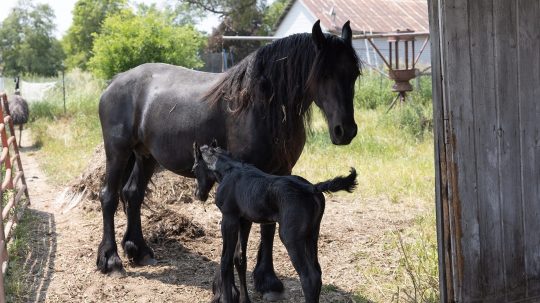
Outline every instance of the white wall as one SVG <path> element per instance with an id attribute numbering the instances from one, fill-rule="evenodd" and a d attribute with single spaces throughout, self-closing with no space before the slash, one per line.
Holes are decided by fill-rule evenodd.
<path id="1" fill-rule="evenodd" d="M 353 47 L 356 51 L 360 59 L 365 62 L 380 68 L 384 68 L 384 63 L 376 52 L 367 40 L 362 39 L 360 40 L 353 40 Z M 431 56 L 430 43 L 428 42 L 425 49 L 422 54 L 417 65 L 419 69 L 423 69 L 426 67 L 431 65 Z M 387 38 L 378 38 L 372 40 L 382 54 L 385 56 L 386 60 L 388 60 L 388 52 L 389 50 Z M 415 42 L 415 57 L 416 57 L 422 46 L 426 38 L 418 38 Z M 401 41 L 399 50 L 400 54 L 400 65 L 405 63 L 404 58 L 405 55 L 403 43 Z M 409 43 L 409 59 L 412 54 L 412 48 Z M 409 62 L 410 66 L 413 62 Z"/>
<path id="2" fill-rule="evenodd" d="M 301 0 L 295 2 L 284 19 L 282 21 L 276 31 L 274 35 L 276 37 L 284 37 L 292 34 L 299 33 L 311 32 L 313 24 L 317 21 L 316 17 L 307 9 Z M 322 31 L 325 31 L 324 27 Z"/>

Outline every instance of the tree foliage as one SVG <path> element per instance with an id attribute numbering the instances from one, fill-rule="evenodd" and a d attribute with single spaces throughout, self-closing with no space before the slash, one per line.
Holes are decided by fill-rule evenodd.
<path id="1" fill-rule="evenodd" d="M 65 51 L 67 55 L 66 63 L 67 67 L 72 68 L 78 67 L 84 70 L 87 68 L 87 63 L 91 56 L 94 40 L 94 34 L 99 33 L 103 22 L 107 16 L 117 13 L 127 5 L 127 0 L 78 0 L 75 5 L 73 12 L 73 22 L 62 42 Z"/>
<path id="2" fill-rule="evenodd" d="M 89 67 L 97 76 L 109 79 L 119 72 L 125 71 L 138 65 L 149 62 L 163 62 L 192 68 L 203 66 L 198 54 L 204 45 L 204 37 L 190 25 L 175 25 L 172 15 L 158 11 L 154 8 L 140 10 L 137 14 L 131 10 L 125 9 L 115 15 L 111 15 L 105 19 L 100 34 L 95 35 L 93 51 L 94 55 L 89 62 Z"/>
<path id="3" fill-rule="evenodd" d="M 237 59 L 241 59 L 259 47 L 265 42 L 257 41 L 222 41 L 221 37 L 224 35 L 238 35 L 242 36 L 267 35 L 271 35 L 273 31 L 277 21 L 291 0 L 274 0 L 271 5 L 267 5 L 267 0 L 184 0 L 192 6 L 217 14 L 221 17 L 222 23 L 213 32 L 209 38 L 208 50 L 212 52 L 219 52 L 223 47 L 232 51 L 235 55 Z"/>
<path id="4" fill-rule="evenodd" d="M 32 1 L 19 1 L 17 5 L 0 25 L 0 65 L 3 66 L 3 74 L 7 75 L 28 74 L 33 74 L 47 76 L 54 76 L 61 68 L 64 55 L 59 41 L 52 35 L 55 28 L 54 21 L 54 13 L 51 7 L 46 4 L 33 4 Z"/>

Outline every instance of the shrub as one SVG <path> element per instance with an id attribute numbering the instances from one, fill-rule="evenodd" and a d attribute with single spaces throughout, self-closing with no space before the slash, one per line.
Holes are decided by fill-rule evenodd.
<path id="1" fill-rule="evenodd" d="M 155 10 L 150 10 L 138 16 L 130 10 L 124 10 L 119 13 L 106 18 L 100 33 L 95 36 L 93 51 L 94 55 L 89 62 L 89 66 L 96 76 L 108 79 L 119 73 L 144 63 L 153 62 L 161 62 L 184 66 L 189 68 L 202 67 L 202 62 L 199 57 L 199 52 L 204 45 L 204 37 L 190 25 L 179 26 L 174 24 L 168 15 Z"/>

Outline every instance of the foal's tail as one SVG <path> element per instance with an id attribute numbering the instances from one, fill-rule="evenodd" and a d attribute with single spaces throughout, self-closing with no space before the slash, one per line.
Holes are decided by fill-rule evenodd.
<path id="1" fill-rule="evenodd" d="M 357 185 L 357 181 L 356 180 L 357 174 L 355 169 L 351 167 L 349 176 L 341 176 L 322 182 L 318 183 L 314 185 L 315 192 L 320 193 L 325 192 L 329 193 L 330 192 L 335 192 L 339 191 L 344 190 L 350 193 L 354 190 Z"/>

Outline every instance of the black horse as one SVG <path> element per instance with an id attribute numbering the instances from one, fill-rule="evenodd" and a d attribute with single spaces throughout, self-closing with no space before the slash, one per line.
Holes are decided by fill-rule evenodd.
<path id="1" fill-rule="evenodd" d="M 310 106 L 314 101 L 327 118 L 331 142 L 341 145 L 350 143 L 357 131 L 353 110 L 354 84 L 360 73 L 359 61 L 352 46 L 352 33 L 348 22 L 343 26 L 341 37 L 322 33 L 319 22 L 315 22 L 311 34 L 297 34 L 278 40 L 257 50 L 223 74 L 204 73 L 166 64 L 145 64 L 116 76 L 101 96 L 99 111 L 106 153 L 106 172 L 105 185 L 100 196 L 103 219 L 103 236 L 97 255 L 97 267 L 103 273 L 123 271 L 122 263 L 118 255 L 114 230 L 114 215 L 120 198 L 123 202 L 127 218 L 127 227 L 121 244 L 129 260 L 138 265 L 156 264 L 153 252 L 144 240 L 141 226 L 140 211 L 146 188 L 157 164 L 182 176 L 193 177 L 191 169 L 193 164 L 192 142 L 203 144 L 215 139 L 237 159 L 247 162 L 268 173 L 288 176 L 304 148 Z M 254 276 L 255 288 L 269 299 L 283 292 L 283 285 L 275 275 L 272 260 L 272 248 L 276 224 L 261 227 L 261 241 Z M 205 200 L 212 185 L 209 181 L 207 188 L 198 188 L 196 194 L 199 199 Z"/>
<path id="2" fill-rule="evenodd" d="M 195 164 L 193 170 L 197 180 L 215 179 L 219 184 L 216 195 L 216 204 L 222 213 L 221 228 L 223 245 L 220 268 L 217 272 L 213 287 L 214 297 L 212 302 L 235 302 L 246 303 L 251 302 L 247 290 L 246 275 L 247 261 L 246 252 L 249 235 L 252 223 L 268 224 L 279 222 L 279 237 L 286 248 L 292 263 L 300 278 L 305 301 L 311 303 L 319 302 L 322 283 L 321 277 L 322 273 L 318 258 L 318 241 L 321 222 L 325 206 L 325 198 L 322 192 L 353 191 L 356 186 L 356 171 L 352 167 L 349 175 L 314 184 L 299 176 L 276 176 L 265 173 L 253 166 L 234 160 L 228 152 L 218 147 L 203 146 L 199 148 L 195 142 L 194 147 Z M 240 286 L 239 292 L 234 283 L 234 272 L 233 263 L 237 270 Z"/>

